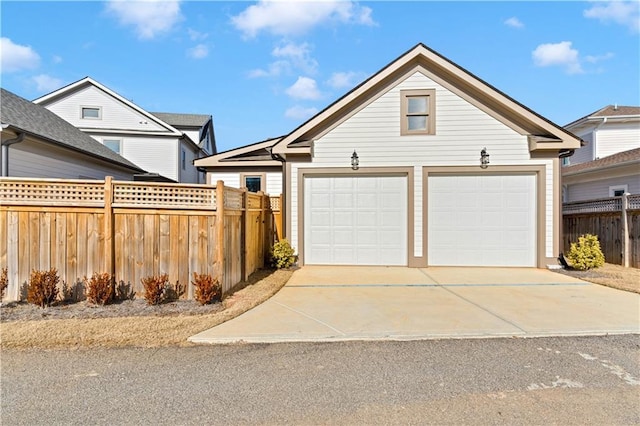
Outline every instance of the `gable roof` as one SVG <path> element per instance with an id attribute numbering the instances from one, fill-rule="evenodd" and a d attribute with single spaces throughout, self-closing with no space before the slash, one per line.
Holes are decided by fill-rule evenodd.
<path id="1" fill-rule="evenodd" d="M 419 43 L 365 81 L 307 121 L 279 141 L 273 148 L 273 152 L 279 154 L 296 153 L 305 154 L 310 152 L 312 139 L 334 127 L 344 119 L 359 110 L 366 102 L 392 85 L 400 78 L 419 69 L 432 79 L 520 133 L 529 137 L 529 150 L 547 149 L 557 151 L 578 149 L 581 145 L 581 140 L 573 134 L 536 113 L 423 44 Z"/>
<path id="2" fill-rule="evenodd" d="M 33 103 L 42 105 L 47 104 L 52 100 L 64 97 L 86 86 L 93 86 L 114 98 L 125 105 L 154 122 L 165 128 L 171 133 L 178 137 L 184 133 L 182 132 L 160 118 L 152 114 L 115 92 L 88 76 L 75 82 L 33 100 Z"/>
<path id="3" fill-rule="evenodd" d="M 636 163 L 640 163 L 640 148 L 636 148 L 631 150 L 621 152 L 606 157 L 591 161 L 568 166 L 562 168 L 562 175 L 566 176 L 614 167 Z M 640 169 L 638 169 L 638 173 L 640 174 Z"/>
<path id="4" fill-rule="evenodd" d="M 271 156 L 271 151 L 273 146 L 283 138 L 281 137 L 267 139 L 259 142 L 233 149 L 195 160 L 193 164 L 197 167 L 220 167 L 255 166 L 281 166 L 282 163 Z"/>
<path id="5" fill-rule="evenodd" d="M 623 120 L 627 119 L 636 120 L 640 120 L 640 106 L 628 106 L 608 105 L 592 113 L 573 121 L 565 126 L 567 128 L 576 127 L 576 126 L 592 120 L 596 120 L 601 121 L 602 118 L 609 118 L 617 120 Z"/>
<path id="6" fill-rule="evenodd" d="M 195 127 L 199 128 L 205 125 L 212 117 L 211 115 L 199 114 L 170 113 L 162 112 L 151 112 L 151 114 L 157 117 L 161 120 L 177 128 L 184 127 Z"/>
<path id="7" fill-rule="evenodd" d="M 35 104 L 5 89 L 0 88 L 0 96 L 2 108 L 0 110 L 0 121 L 5 125 L 18 132 L 24 132 L 32 136 L 55 144 L 70 149 L 125 167 L 137 172 L 145 171 L 97 141 L 54 113 L 43 107 Z"/>

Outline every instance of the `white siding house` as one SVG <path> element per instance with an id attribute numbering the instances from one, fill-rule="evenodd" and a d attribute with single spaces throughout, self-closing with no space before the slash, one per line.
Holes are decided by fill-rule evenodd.
<path id="1" fill-rule="evenodd" d="M 536 114 L 420 43 L 363 83 L 273 145 L 270 153 L 284 159 L 285 171 L 284 186 L 286 234 L 298 252 L 301 264 L 330 264 L 434 266 L 517 266 L 542 267 L 556 263 L 560 248 L 559 232 L 560 208 L 559 156 L 579 147 L 581 142 L 576 136 Z M 488 163 L 482 164 L 482 152 L 489 153 Z"/>
<path id="2" fill-rule="evenodd" d="M 145 173 L 143 169 L 137 166 L 93 139 L 50 111 L 10 92 L 3 89 L 1 90 L 2 152 L 3 176 L 18 177 L 78 179 L 104 179 L 107 175 L 119 180 L 132 180 L 136 174 Z"/>
<path id="3" fill-rule="evenodd" d="M 37 99 L 33 102 L 50 110 L 93 138 L 151 173 L 175 182 L 200 183 L 204 182 L 204 174 L 198 172 L 193 163 L 195 159 L 211 154 L 211 146 L 199 146 L 200 138 L 192 139 L 195 134 L 201 134 L 190 122 L 184 131 L 148 112 L 94 80 L 87 77 Z M 205 126 L 210 120 L 212 116 L 198 115 L 165 114 L 165 117 L 195 116 Z"/>
<path id="4" fill-rule="evenodd" d="M 640 107 L 609 105 L 564 127 L 582 138 L 585 145 L 575 151 L 573 155 L 564 159 L 562 169 L 563 191 L 563 202 L 573 202 L 604 198 L 620 194 L 622 191 L 634 194 L 640 193 L 640 165 L 637 160 L 640 155 Z"/>

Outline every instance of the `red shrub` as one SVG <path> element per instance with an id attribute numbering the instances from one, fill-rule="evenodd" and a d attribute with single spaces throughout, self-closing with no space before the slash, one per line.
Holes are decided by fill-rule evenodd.
<path id="1" fill-rule="evenodd" d="M 90 303 L 104 305 L 108 303 L 113 299 L 115 292 L 115 284 L 110 273 L 93 273 L 92 277 L 88 280 L 85 276 L 86 295 L 87 299 Z"/>
<path id="2" fill-rule="evenodd" d="M 33 270 L 30 277 L 27 294 L 27 302 L 38 305 L 43 308 L 46 306 L 50 306 L 52 302 L 56 300 L 59 291 L 57 287 L 59 280 L 56 268 L 53 268 L 48 271 L 43 271 Z"/>

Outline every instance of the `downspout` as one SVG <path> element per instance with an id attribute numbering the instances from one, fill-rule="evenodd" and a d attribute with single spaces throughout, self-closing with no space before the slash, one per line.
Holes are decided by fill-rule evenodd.
<path id="1" fill-rule="evenodd" d="M 9 173 L 9 146 L 15 144 L 22 142 L 24 138 L 24 133 L 20 131 L 15 138 L 6 140 L 1 142 L 1 153 L 2 155 L 1 174 L 2 177 L 8 177 Z"/>

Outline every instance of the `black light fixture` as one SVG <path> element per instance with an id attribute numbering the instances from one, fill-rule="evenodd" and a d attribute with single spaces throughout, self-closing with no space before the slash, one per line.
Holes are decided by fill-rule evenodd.
<path id="1" fill-rule="evenodd" d="M 490 162 L 489 159 L 490 156 L 487 151 L 485 146 L 485 148 L 482 149 L 480 153 L 481 154 L 480 161 L 480 166 L 482 169 L 486 169 L 488 166 Z"/>
<path id="2" fill-rule="evenodd" d="M 357 153 L 354 149 L 354 151 L 351 157 L 351 166 L 352 170 L 358 170 L 359 168 L 359 158 Z"/>

